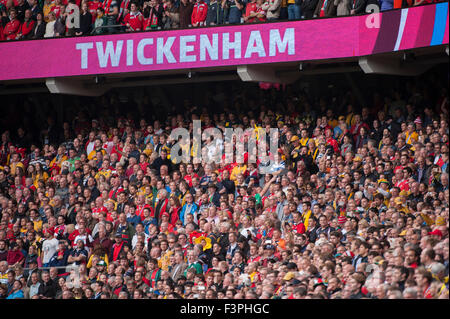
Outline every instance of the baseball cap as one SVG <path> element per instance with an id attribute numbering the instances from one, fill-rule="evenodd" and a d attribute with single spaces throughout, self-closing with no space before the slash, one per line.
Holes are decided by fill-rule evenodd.
<path id="1" fill-rule="evenodd" d="M 105 261 L 101 259 L 101 261 L 100 259 L 97 263 L 98 266 L 107 266 L 106 262 Z"/>
<path id="2" fill-rule="evenodd" d="M 295 276 L 293 272 L 287 272 L 285 276 L 284 275 L 283 280 L 288 281 L 292 280 Z"/>
<path id="3" fill-rule="evenodd" d="M 437 229 L 433 230 L 434 231 L 427 233 L 430 235 L 436 235 L 442 237 L 443 237 L 443 233 L 438 229 Z"/>

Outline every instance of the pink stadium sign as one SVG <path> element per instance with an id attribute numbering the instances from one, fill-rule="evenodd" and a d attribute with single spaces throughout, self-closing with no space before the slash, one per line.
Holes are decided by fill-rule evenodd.
<path id="1" fill-rule="evenodd" d="M 385 13 L 362 16 L 289 22 L 203 28 L 119 34 L 115 35 L 4 42 L 0 43 L 0 80 L 40 78 L 176 69 L 197 68 L 220 66 L 326 59 L 359 56 L 448 43 L 448 2 L 438 4 L 391 11 Z"/>

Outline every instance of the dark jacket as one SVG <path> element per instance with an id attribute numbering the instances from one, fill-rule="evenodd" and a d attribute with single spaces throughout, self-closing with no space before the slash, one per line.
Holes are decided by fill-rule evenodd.
<path id="1" fill-rule="evenodd" d="M 90 12 L 88 10 L 86 13 L 82 14 L 80 14 L 80 27 L 78 31 L 83 33 L 83 35 L 86 35 L 90 33 L 92 28 L 92 16 Z"/>
<path id="2" fill-rule="evenodd" d="M 215 3 L 209 3 L 208 8 L 206 20 L 206 24 L 207 26 L 214 25 L 223 24 L 223 10 L 220 3 L 216 1 Z"/>
<path id="3" fill-rule="evenodd" d="M 57 283 L 51 279 L 48 279 L 50 280 L 46 283 L 44 282 L 43 281 L 39 287 L 38 292 L 38 294 L 48 298 L 55 298 L 56 295 L 58 290 L 59 290 L 59 287 Z"/>
<path id="4" fill-rule="evenodd" d="M 332 17 L 336 16 L 337 12 L 337 8 L 334 3 L 334 0 L 328 0 L 324 9 L 325 18 L 326 17 Z M 319 0 L 318 2 L 315 10 L 314 13 L 315 16 L 320 17 L 320 15 L 321 9 L 325 0 Z"/>
<path id="5" fill-rule="evenodd" d="M 355 2 L 351 2 L 351 10 L 355 10 L 355 13 L 353 14 L 361 14 L 365 12 L 365 11 L 367 0 L 356 0 Z"/>
<path id="6" fill-rule="evenodd" d="M 314 12 L 317 6 L 319 0 L 304 0 L 301 5 L 301 15 L 306 19 L 308 19 L 313 18 Z"/>
<path id="7" fill-rule="evenodd" d="M 181 2 L 180 3 L 179 9 L 180 17 L 180 28 L 187 28 L 191 23 L 191 17 L 193 9 L 193 4 L 189 2 L 185 5 Z"/>

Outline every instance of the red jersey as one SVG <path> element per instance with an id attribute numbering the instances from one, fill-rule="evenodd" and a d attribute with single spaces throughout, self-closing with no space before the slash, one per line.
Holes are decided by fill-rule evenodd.
<path id="1" fill-rule="evenodd" d="M 192 13 L 191 17 L 191 21 L 192 25 L 197 24 L 200 26 L 204 25 L 206 19 L 208 7 L 203 1 L 202 1 L 195 3 Z"/>
<path id="2" fill-rule="evenodd" d="M 23 36 L 25 36 L 31 32 L 32 32 L 33 28 L 34 28 L 35 22 L 34 20 L 30 20 L 30 21 L 22 23 L 22 24 L 19 31 L 22 35 Z"/>
<path id="3" fill-rule="evenodd" d="M 132 12 L 128 13 L 124 18 L 122 23 L 126 25 L 128 23 L 132 29 L 132 30 L 137 31 L 138 31 L 142 30 L 143 26 L 143 16 L 138 10 L 137 12 L 133 14 Z"/>
<path id="4" fill-rule="evenodd" d="M 258 12 L 257 11 L 257 6 L 256 2 L 254 3 L 248 3 L 246 6 L 246 11 L 245 16 L 247 17 L 252 13 Z M 251 18 L 246 21 L 248 22 L 253 22 L 257 19 L 255 18 Z"/>
<path id="5" fill-rule="evenodd" d="M 8 22 L 4 28 L 3 32 L 7 40 L 11 40 L 15 39 L 20 28 L 20 21 L 16 19 L 13 21 Z"/>

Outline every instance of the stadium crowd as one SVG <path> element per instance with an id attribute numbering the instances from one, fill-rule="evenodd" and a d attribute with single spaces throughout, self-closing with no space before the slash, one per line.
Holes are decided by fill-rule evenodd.
<path id="1" fill-rule="evenodd" d="M 0 0 L 0 40 L 33 39 L 72 36 L 83 36 L 94 34 L 141 31 L 246 23 L 255 23 L 268 21 L 308 19 L 322 17 L 331 17 L 363 14 L 367 12 L 382 11 L 437 2 L 442 0 L 286 0 L 154 0 L 147 1 L 137 0 Z"/>
<path id="2" fill-rule="evenodd" d="M 350 91 L 337 98 L 313 98 L 306 92 L 265 86 L 252 98 L 245 94 L 217 95 L 231 100 L 218 112 L 219 99 L 214 102 L 215 108 L 197 107 L 186 101 L 183 112 L 168 112 L 163 120 L 149 120 L 139 114 L 113 115 L 90 118 L 83 111 L 60 128 L 50 115 L 40 135 L 23 127 L 2 132 L 0 150 L 0 298 L 60 299 L 140 299 L 145 298 L 228 299 L 339 299 L 377 298 L 434 299 L 448 298 L 449 250 L 449 183 L 448 179 L 449 147 L 449 104 L 446 84 L 436 81 L 431 85 L 408 83 L 407 89 L 378 96 L 367 106 L 359 107 Z M 248 152 L 244 154 L 245 163 L 206 162 L 174 163 L 170 133 L 176 127 L 192 128 L 193 119 L 201 119 L 203 128 L 254 128 L 252 134 L 241 136 L 246 144 L 251 137 L 263 144 L 260 128 L 277 127 L 280 134 L 277 154 L 268 154 L 271 159 L 279 158 L 278 169 L 264 176 L 257 172 L 262 162 L 251 163 Z M 217 139 L 204 141 L 204 151 L 219 150 L 231 140 Z M 99 103 L 106 107 L 117 104 L 117 97 L 104 96 Z M 193 156 L 197 148 L 192 144 L 187 146 Z"/>

